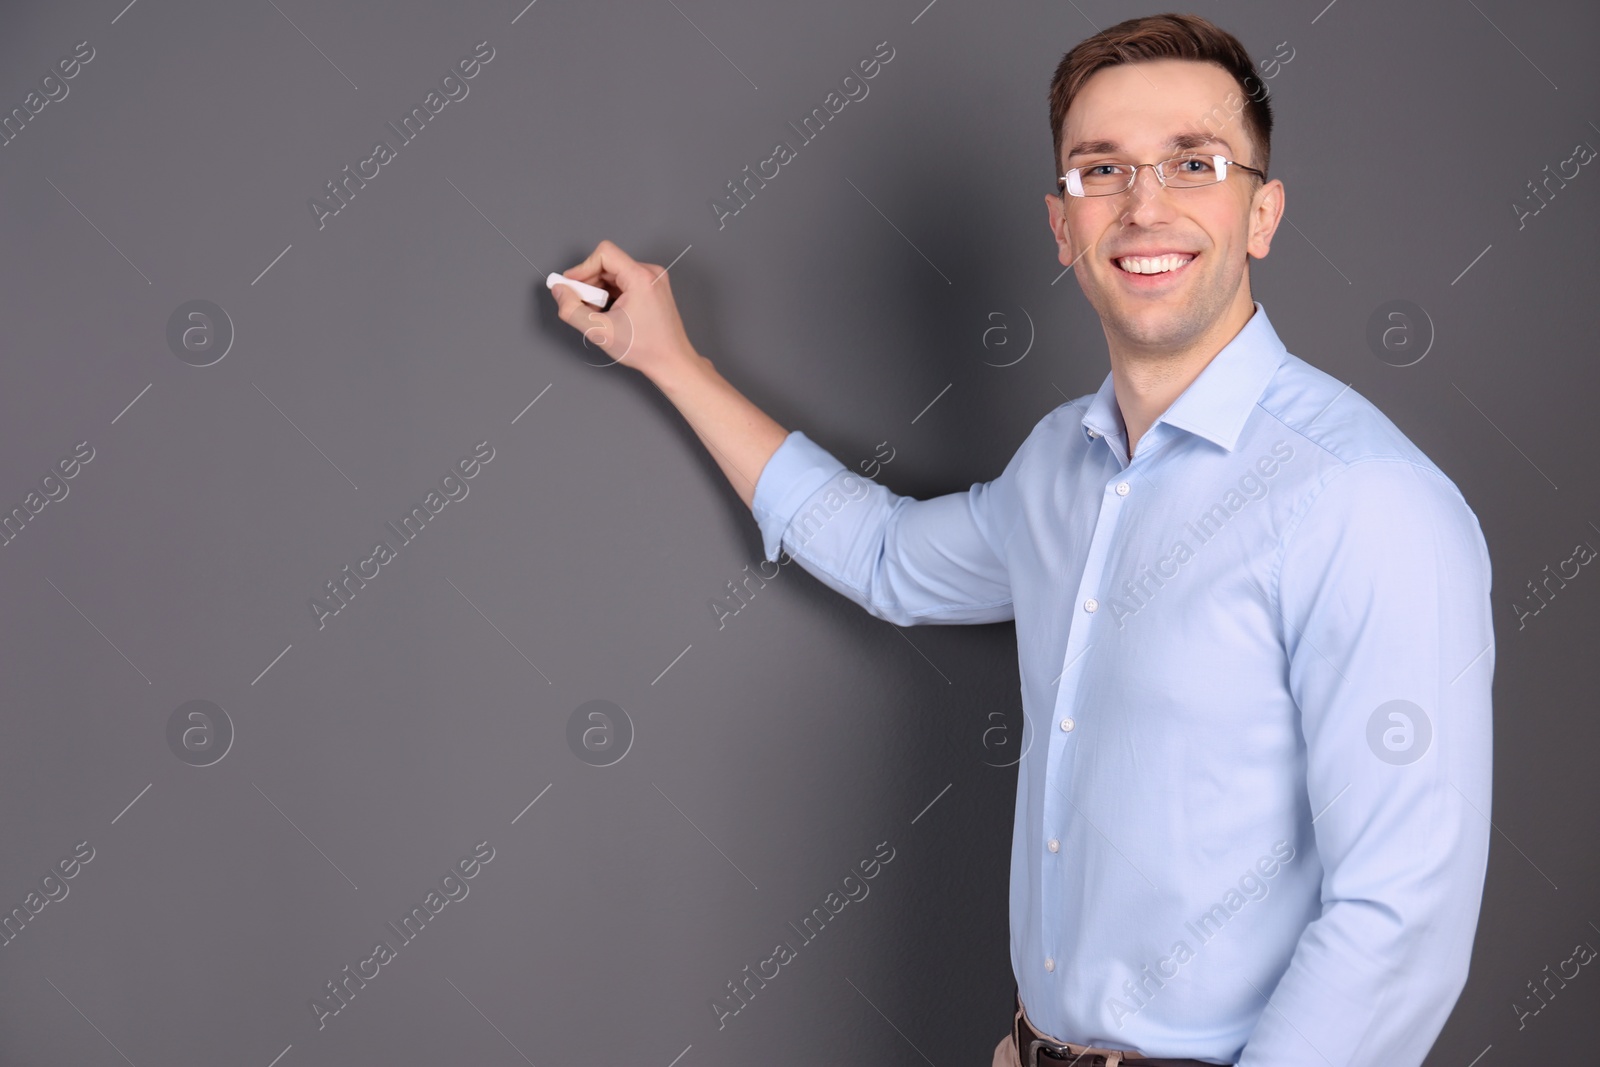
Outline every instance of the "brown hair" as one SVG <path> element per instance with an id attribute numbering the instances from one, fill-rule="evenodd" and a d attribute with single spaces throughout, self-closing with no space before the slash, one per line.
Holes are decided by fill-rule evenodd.
<path id="1" fill-rule="evenodd" d="M 1242 124 L 1251 141 L 1257 158 L 1250 163 L 1264 174 L 1268 173 L 1273 116 L 1265 84 L 1256 76 L 1254 63 L 1238 40 L 1205 18 L 1195 15 L 1170 13 L 1128 19 L 1082 41 L 1064 55 L 1055 72 L 1049 90 L 1050 117 L 1055 155 L 1053 175 L 1058 177 L 1062 163 L 1064 124 L 1069 105 L 1094 73 L 1106 67 L 1143 60 L 1180 59 L 1215 63 L 1225 69 L 1244 90 Z"/>

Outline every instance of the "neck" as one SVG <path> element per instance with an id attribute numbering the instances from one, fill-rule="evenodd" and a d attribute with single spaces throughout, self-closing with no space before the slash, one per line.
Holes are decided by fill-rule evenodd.
<path id="1" fill-rule="evenodd" d="M 1254 313 L 1254 304 L 1248 291 L 1243 289 L 1226 314 L 1220 317 L 1201 335 L 1177 347 L 1155 348 L 1131 343 L 1125 338 L 1107 334 L 1113 386 L 1125 428 L 1129 459 L 1133 456 L 1139 441 L 1155 422 L 1248 322 Z"/>

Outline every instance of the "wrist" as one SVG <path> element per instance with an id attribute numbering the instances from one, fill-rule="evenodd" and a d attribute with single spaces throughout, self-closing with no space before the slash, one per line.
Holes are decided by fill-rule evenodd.
<path id="1" fill-rule="evenodd" d="M 698 383 L 715 377 L 717 373 L 710 360 L 702 356 L 691 347 L 681 356 L 653 369 L 649 376 L 654 384 L 667 396 L 671 397 Z"/>

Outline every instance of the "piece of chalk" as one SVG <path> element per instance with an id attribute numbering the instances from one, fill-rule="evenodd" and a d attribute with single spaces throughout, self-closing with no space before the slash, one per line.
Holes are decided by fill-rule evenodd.
<path id="1" fill-rule="evenodd" d="M 557 273 L 550 273 L 546 280 L 547 288 L 553 290 L 557 284 L 567 285 L 576 291 L 583 301 L 603 310 L 610 298 L 610 294 L 605 290 L 598 287 L 569 278 Z"/>

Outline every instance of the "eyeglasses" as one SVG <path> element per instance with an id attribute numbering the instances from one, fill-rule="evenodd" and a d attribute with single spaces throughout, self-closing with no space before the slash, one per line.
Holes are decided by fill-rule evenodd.
<path id="1" fill-rule="evenodd" d="M 1165 188 L 1193 188 L 1218 184 L 1225 181 L 1232 166 L 1249 172 L 1264 180 L 1266 175 L 1261 171 L 1233 161 L 1221 155 L 1185 155 L 1153 164 L 1098 164 L 1070 169 L 1058 179 L 1058 186 L 1074 197 L 1115 195 L 1133 188 L 1140 167 L 1151 166 Z"/>

